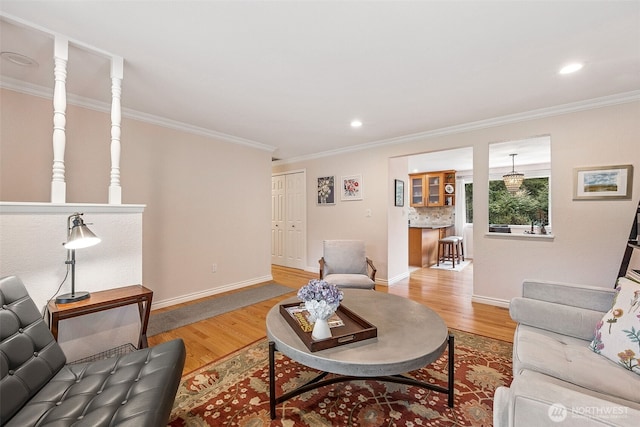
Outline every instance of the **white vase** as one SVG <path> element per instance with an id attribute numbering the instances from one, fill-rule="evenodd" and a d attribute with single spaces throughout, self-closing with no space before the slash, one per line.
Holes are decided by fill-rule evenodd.
<path id="1" fill-rule="evenodd" d="M 332 336 L 330 328 L 328 324 L 328 319 L 334 314 L 340 303 L 333 304 L 329 304 L 325 301 L 316 301 L 312 300 L 305 302 L 305 307 L 311 316 L 311 321 L 314 321 L 314 327 L 312 331 L 312 338 L 316 340 L 329 338 Z"/>
<path id="2" fill-rule="evenodd" d="M 328 317 L 323 319 L 316 319 L 312 332 L 312 338 L 315 340 L 319 340 L 326 339 L 332 337 L 331 331 L 328 322 Z"/>

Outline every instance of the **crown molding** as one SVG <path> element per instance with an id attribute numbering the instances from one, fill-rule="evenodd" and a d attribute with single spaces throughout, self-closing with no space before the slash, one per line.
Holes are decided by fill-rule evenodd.
<path id="1" fill-rule="evenodd" d="M 275 166 L 310 160 L 369 149 L 384 146 L 406 143 L 442 136 L 461 133 L 520 122 L 560 115 L 632 102 L 640 100 L 640 90 L 628 92 L 597 98 L 519 113 L 478 121 L 397 137 L 357 145 L 344 148 L 326 151 L 309 155 L 275 161 L 271 164 Z"/>
<path id="2" fill-rule="evenodd" d="M 122 116 L 127 118 L 160 126 L 184 132 L 212 138 L 233 144 L 242 145 L 270 152 L 274 152 L 277 147 L 272 146 L 255 141 L 219 132 L 177 121 L 127 108 L 122 108 Z M 3 76 L 0 80 L 0 87 L 9 90 L 51 100 L 53 100 L 53 89 L 38 85 Z M 96 100 L 71 94 L 67 94 L 67 104 L 73 105 L 108 114 L 111 112 L 111 104 L 106 102 Z"/>
<path id="3" fill-rule="evenodd" d="M 640 90 L 623 93 L 519 113 L 442 128 L 373 142 L 286 159 L 273 161 L 272 166 L 284 165 L 379 147 L 405 143 L 442 136 L 450 135 L 520 122 L 572 113 L 586 110 L 606 107 L 640 100 Z M 122 115 L 127 118 L 219 140 L 271 152 L 275 151 L 277 147 L 196 126 L 154 115 L 141 112 L 123 107 Z M 52 100 L 52 89 L 6 77 L 1 77 L 0 82 L 0 87 L 6 89 Z M 111 104 L 70 94 L 67 97 L 67 103 L 105 113 L 111 113 Z"/>

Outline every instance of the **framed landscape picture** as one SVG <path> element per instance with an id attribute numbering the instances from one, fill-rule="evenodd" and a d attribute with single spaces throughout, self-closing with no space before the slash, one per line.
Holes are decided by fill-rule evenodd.
<path id="1" fill-rule="evenodd" d="M 362 175 L 352 175 L 350 176 L 343 176 L 341 180 L 342 180 L 341 189 L 341 200 L 363 200 Z"/>
<path id="2" fill-rule="evenodd" d="M 614 166 L 592 167 L 574 168 L 574 191 L 573 200 L 600 200 L 623 199 L 630 199 L 632 194 L 633 170 L 633 165 L 618 165 Z"/>
<path id="3" fill-rule="evenodd" d="M 317 177 L 317 205 L 335 205 L 335 176 Z"/>

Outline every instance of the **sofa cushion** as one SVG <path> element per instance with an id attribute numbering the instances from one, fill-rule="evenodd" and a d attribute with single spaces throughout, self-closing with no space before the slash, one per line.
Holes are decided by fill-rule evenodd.
<path id="1" fill-rule="evenodd" d="M 545 425 L 574 426 L 578 427 L 589 426 L 637 426 L 637 422 L 640 416 L 640 404 L 620 399 L 616 399 L 604 394 L 587 390 L 537 372 L 526 370 L 515 378 L 509 388 L 502 387 L 496 391 L 498 409 L 495 414 L 496 418 L 496 425 L 505 425 L 504 420 L 510 418 L 510 425 L 518 426 L 533 425 L 538 426 Z"/>
<path id="2" fill-rule="evenodd" d="M 618 281 L 616 288 L 617 294 L 610 309 L 596 325 L 595 336 L 589 346 L 593 351 L 609 359 L 625 369 L 640 375 L 640 284 L 621 276 Z"/>
<path id="3" fill-rule="evenodd" d="M 375 289 L 375 282 L 368 277 L 367 275 L 363 274 L 330 274 L 323 278 L 327 283 L 334 284 L 341 288 L 371 289 Z"/>
<path id="4" fill-rule="evenodd" d="M 182 339 L 176 339 L 171 341 L 113 358 L 73 365 L 66 365 L 12 418 L 6 426 L 67 425 L 96 427 L 101 426 L 164 426 L 169 418 L 180 379 L 185 358 L 185 348 Z"/>
<path id="5" fill-rule="evenodd" d="M 364 241 L 354 240 L 324 240 L 323 245 L 324 271 L 322 275 L 327 276 L 330 274 L 343 274 L 347 273 L 354 274 L 367 274 L 367 267 L 365 247 Z"/>
<path id="6" fill-rule="evenodd" d="M 21 280 L 15 276 L 0 278 L 0 425 L 10 418 L 61 370 L 66 362 L 64 353 L 53 337 Z"/>
<path id="7" fill-rule="evenodd" d="M 515 321 L 519 323 L 543 329 L 564 335 L 586 340 L 591 340 L 594 336 L 594 327 L 601 318 L 605 310 L 599 311 L 529 298 L 516 297 L 512 299 L 509 308 L 511 318 Z"/>
<path id="8" fill-rule="evenodd" d="M 589 347 L 589 341 L 563 335 L 530 326 L 519 324 L 514 338 L 513 357 L 514 376 L 526 370 L 536 371 L 585 388 L 594 391 L 634 402 L 640 403 L 640 380 L 638 375 L 621 368 L 611 361 L 594 353 Z"/>

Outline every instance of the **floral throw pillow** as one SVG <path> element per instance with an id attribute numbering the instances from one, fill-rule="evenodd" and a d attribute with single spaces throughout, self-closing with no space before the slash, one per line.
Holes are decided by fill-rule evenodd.
<path id="1" fill-rule="evenodd" d="M 640 375 L 640 283 L 621 277 L 617 281 L 616 295 L 611 309 L 596 326 L 595 335 L 590 347 L 593 351 L 604 356 L 633 372 Z"/>

